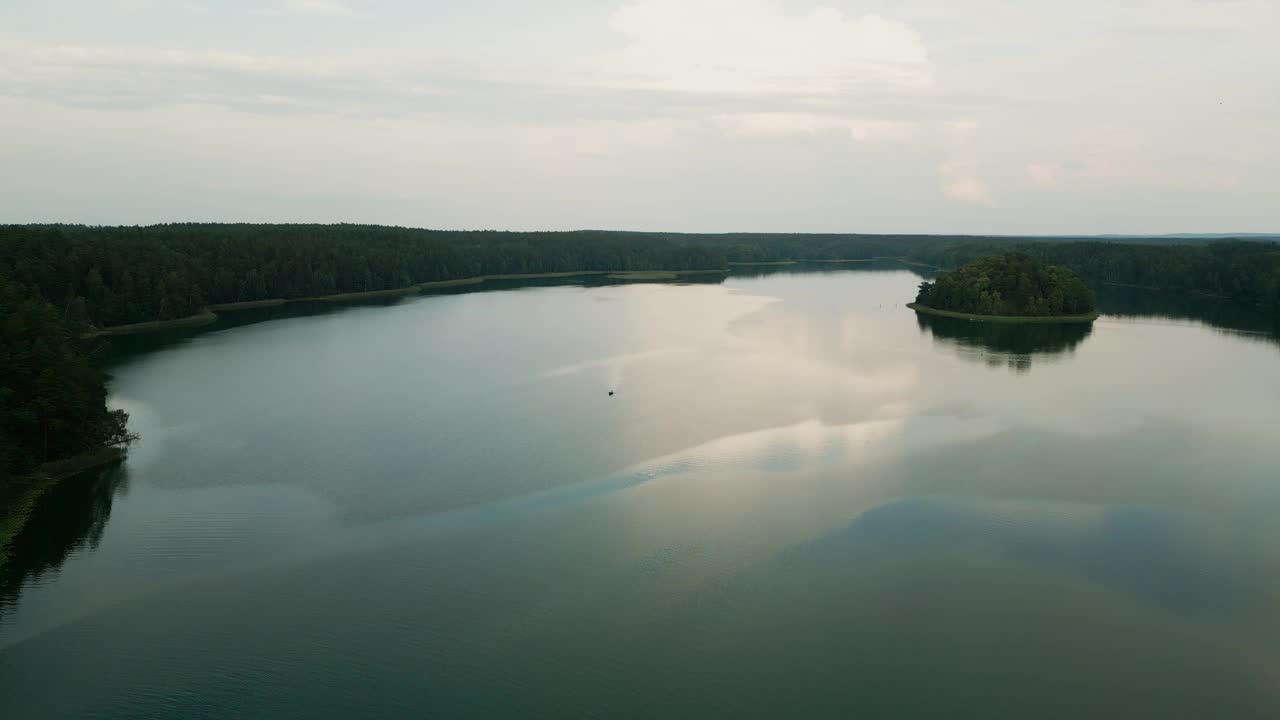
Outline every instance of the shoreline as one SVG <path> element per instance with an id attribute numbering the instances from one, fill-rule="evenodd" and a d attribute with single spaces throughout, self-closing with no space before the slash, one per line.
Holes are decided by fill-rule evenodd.
<path id="1" fill-rule="evenodd" d="M 682 277 L 688 277 L 704 275 L 728 275 L 728 270 L 684 270 L 682 271 L 639 271 L 603 272 L 610 279 L 638 282 L 660 280 L 665 281 L 678 279 Z"/>
<path id="2" fill-rule="evenodd" d="M 282 298 L 260 300 L 210 305 L 207 309 L 216 313 L 222 311 L 231 311 L 278 306 L 285 304 L 289 301 Z"/>
<path id="3" fill-rule="evenodd" d="M 160 320 L 106 327 L 85 335 L 86 338 L 119 336 L 150 333 L 162 330 L 199 327 L 217 322 L 218 314 L 207 308 L 198 314 L 170 320 Z"/>
<path id="4" fill-rule="evenodd" d="M 85 338 L 105 337 L 143 334 L 168 330 L 201 327 L 218 321 L 218 312 L 230 312 L 311 302 L 343 302 L 411 295 L 434 289 L 478 285 L 491 281 L 550 279 L 593 276 L 606 276 L 611 279 L 630 281 L 674 280 L 681 277 L 699 275 L 728 275 L 728 269 L 697 270 L 569 271 L 552 273 L 498 274 L 420 283 L 400 288 L 295 298 L 276 298 L 209 305 L 197 314 L 175 319 L 150 321 L 105 327 L 86 334 Z"/>
<path id="5" fill-rule="evenodd" d="M 937 316 L 976 321 L 1012 324 L 1055 324 L 1090 323 L 1100 317 L 1101 313 L 1097 312 L 1081 315 L 1059 316 L 1014 316 L 982 315 L 942 310 L 926 306 L 913 302 L 905 306 L 917 312 Z"/>
<path id="6" fill-rule="evenodd" d="M 898 260 L 906 265 L 918 267 L 923 267 L 941 271 L 944 267 L 924 262 L 910 260 L 904 258 Z"/>
<path id="7" fill-rule="evenodd" d="M 898 262 L 908 265 L 922 265 L 930 267 L 934 266 L 910 261 L 904 256 L 879 256 L 870 258 L 832 259 L 793 259 L 770 261 L 762 261 L 728 262 L 729 267 L 753 267 L 786 266 L 805 264 L 843 264 L 868 263 L 889 261 Z"/>
<path id="8" fill-rule="evenodd" d="M 109 467 L 124 462 L 126 451 L 118 447 L 108 447 L 63 460 L 47 463 L 25 476 L 9 478 L 0 496 L 3 501 L 3 511 L 0 515 L 0 567 L 7 563 L 10 544 L 22 531 L 31 512 L 46 493 L 61 482 L 80 474 Z"/>

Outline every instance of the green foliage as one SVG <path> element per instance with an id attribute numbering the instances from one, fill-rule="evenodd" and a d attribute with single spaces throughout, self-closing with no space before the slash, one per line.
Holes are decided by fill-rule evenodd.
<path id="1" fill-rule="evenodd" d="M 101 327 L 180 318 L 198 314 L 207 305 L 383 291 L 419 284 L 484 276 L 587 272 L 720 270 L 728 263 L 903 258 L 951 268 L 987 254 L 1015 251 L 1067 267 L 1089 280 L 1192 290 L 1280 309 L 1280 244 L 1255 242 L 1081 242 L 1058 239 L 983 238 L 956 236 L 820 234 L 702 234 L 609 232 L 605 231 L 553 232 L 440 231 L 364 225 L 175 224 L 146 227 L 0 226 L 0 275 L 57 307 L 73 328 Z"/>
<path id="2" fill-rule="evenodd" d="M 1042 317 L 1086 315 L 1095 311 L 1096 299 L 1093 292 L 1068 269 L 1049 265 L 1023 254 L 1008 253 L 978 259 L 954 271 L 943 274 L 932 283 L 921 283 L 916 302 L 935 309 L 980 315 Z"/>
<path id="3" fill-rule="evenodd" d="M 12 285 L 0 279 L 0 477 L 27 472 L 41 463 L 64 459 L 128 439 L 126 413 L 106 410 L 106 392 L 102 377 L 81 350 L 77 339 L 68 331 L 57 311 L 49 304 L 22 294 Z"/>
<path id="4" fill-rule="evenodd" d="M 207 225 L 185 224 L 144 227 L 0 226 L 0 274 L 81 320 L 99 327 L 179 318 L 196 314 L 207 305 L 382 291 L 418 284 L 487 275 L 535 274 L 572 271 L 672 271 L 724 269 L 726 262 L 723 251 L 651 234 L 594 232 L 548 233 L 458 232 L 355 225 Z"/>
<path id="5" fill-rule="evenodd" d="M 1224 241 L 1195 244 L 1182 243 L 1165 245 L 1093 241 L 1062 242 L 986 241 L 945 244 L 917 251 L 914 258 L 942 267 L 956 267 L 983 256 L 1001 252 L 1019 252 L 1051 264 L 1064 266 L 1092 282 L 1189 292 L 1218 297 L 1280 313 L 1280 245 L 1266 242 Z"/>

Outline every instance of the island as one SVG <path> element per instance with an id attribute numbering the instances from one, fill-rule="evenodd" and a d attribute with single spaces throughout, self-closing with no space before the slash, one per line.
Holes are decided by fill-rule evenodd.
<path id="1" fill-rule="evenodd" d="M 907 306 L 920 313 L 975 320 L 1002 322 L 1091 322 L 1097 318 L 1096 298 L 1092 290 L 1069 269 L 1050 265 L 1024 254 L 1005 253 L 980 258 L 955 270 L 944 273 L 931 282 L 921 282 L 916 301 Z"/>

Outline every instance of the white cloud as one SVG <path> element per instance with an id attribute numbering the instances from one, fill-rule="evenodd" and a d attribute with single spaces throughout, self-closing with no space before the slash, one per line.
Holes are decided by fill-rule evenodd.
<path id="1" fill-rule="evenodd" d="M 977 176 L 973 168 L 964 163 L 950 162 L 939 166 L 938 171 L 942 181 L 942 193 L 946 198 L 959 202 L 975 204 L 990 205 L 994 204 L 991 194 L 985 182 Z"/>
<path id="2" fill-rule="evenodd" d="M 102 3 L 113 11 L 137 13 L 150 12 L 161 9 L 179 10 L 198 13 L 208 13 L 210 9 L 204 2 L 197 0 L 109 0 Z"/>
<path id="3" fill-rule="evenodd" d="M 713 120 L 716 126 L 728 135 L 738 137 L 758 138 L 779 137 L 799 135 L 813 135 L 831 130 L 836 124 L 831 118 L 809 113 L 785 112 L 760 112 L 756 113 L 736 113 L 716 115 Z"/>
<path id="4" fill-rule="evenodd" d="M 734 137 L 757 138 L 769 138 L 801 135 L 812 136 L 824 133 L 846 133 L 850 139 L 862 143 L 906 142 L 913 137 L 915 129 L 913 124 L 888 120 L 848 118 L 832 115 L 796 112 L 760 112 L 756 113 L 732 113 L 715 115 L 713 123 L 724 133 Z"/>
<path id="5" fill-rule="evenodd" d="M 1041 162 L 1028 164 L 1025 169 L 1026 176 L 1036 185 L 1043 187 L 1052 186 L 1056 184 L 1062 171 L 1061 164 L 1054 162 Z"/>
<path id="6" fill-rule="evenodd" d="M 868 143 L 909 142 L 915 135 L 915 126 L 911 123 L 883 120 L 852 120 L 847 123 L 847 128 L 851 137 L 858 142 Z"/>
<path id="7" fill-rule="evenodd" d="M 333 76 L 338 70 L 334 64 L 247 53 L 132 47 L 103 47 L 71 45 L 0 49 L 0 69 L 17 75 L 24 74 L 48 80 L 48 73 L 64 70 L 74 73 L 111 70 L 146 71 L 180 70 L 185 71 L 223 71 L 270 75 Z"/>
<path id="8" fill-rule="evenodd" d="M 943 135 L 951 139 L 960 140 L 967 140 L 976 136 L 981 125 L 977 121 L 969 119 L 947 121 L 949 122 L 943 123 L 942 130 Z"/>
<path id="9" fill-rule="evenodd" d="M 950 199 L 964 202 L 984 204 L 991 204 L 990 194 L 986 186 L 980 179 L 973 177 L 957 177 L 945 182 L 943 186 L 943 194 Z"/>
<path id="10" fill-rule="evenodd" d="M 267 11 L 267 14 L 304 16 L 339 16 L 352 14 L 352 10 L 339 0 L 285 0 L 275 8 Z"/>
<path id="11" fill-rule="evenodd" d="M 1280 61 L 1280 47 L 1267 32 L 1280 18 L 1277 0 L 1090 0 L 1074 5 L 977 0 L 962 5 L 936 0 L 547 0 L 537 3 L 452 3 L 352 0 L 70 0 L 7 4 L 0 2 L 0 167 L 11 169 L 10 220 L 36 217 L 22 207 L 65 190 L 70 199 L 45 219 L 79 218 L 80 200 L 138 188 L 138 219 L 147 219 L 148 192 L 185 181 L 198 187 L 219 164 L 231 189 L 247 175 L 260 179 L 256 192 L 303 182 L 317 190 L 385 178 L 376 193 L 392 209 L 399 189 L 467 174 L 475 182 L 430 184 L 448 217 L 494 225 L 524 212 L 549 223 L 685 227 L 1041 232 L 1273 229 L 1277 222 L 1280 96 L 1260 91 Z M 82 175 L 94 163 L 115 169 L 107 181 Z M 217 216 L 235 218 L 245 206 L 228 199 Z M 126 180 L 153 167 L 156 187 Z M 29 190 L 39 172 L 49 180 L 39 194 Z M 414 217 L 421 203 L 404 201 L 405 217 Z M 583 193 L 599 202 L 560 202 Z"/>
<path id="12" fill-rule="evenodd" d="M 1026 164 L 1022 169 L 1023 175 L 1037 190 L 1063 192 L 1119 192 L 1139 188 L 1148 190 L 1177 189 L 1197 191 L 1232 191 L 1244 185 L 1248 165 L 1230 158 L 1219 158 L 1211 163 L 1196 159 L 1188 160 L 1169 153 L 1112 150 L 1106 153 L 1090 149 L 1074 159 L 1036 161 Z"/>
<path id="13" fill-rule="evenodd" d="M 774 0 L 638 0 L 622 7 L 610 16 L 610 26 L 630 40 L 626 48 L 605 60 L 603 67 L 610 81 L 633 86 L 692 92 L 741 93 L 835 94 L 868 84 L 925 87 L 932 81 L 926 49 L 919 35 L 904 24 L 871 14 L 855 20 L 830 7 L 817 7 L 798 15 L 789 14 Z"/>

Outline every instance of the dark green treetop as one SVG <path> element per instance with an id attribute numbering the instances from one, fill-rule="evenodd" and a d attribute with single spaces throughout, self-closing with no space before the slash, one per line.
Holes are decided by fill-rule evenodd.
<path id="1" fill-rule="evenodd" d="M 1093 313 L 1096 308 L 1095 294 L 1073 273 L 1064 267 L 1052 266 L 1024 254 L 1006 253 L 981 258 L 950 272 L 941 275 L 932 282 L 921 283 L 916 303 L 933 309 L 978 315 L 1032 317 L 1075 316 Z"/>
<path id="2" fill-rule="evenodd" d="M 92 366 L 75 337 L 52 305 L 23 294 L 11 284 L 0 279 L 0 483 L 8 475 L 25 473 L 41 463 L 62 459 L 129 439 L 126 429 L 127 416 L 121 411 L 109 411 L 106 405 L 106 390 L 101 373 Z"/>

